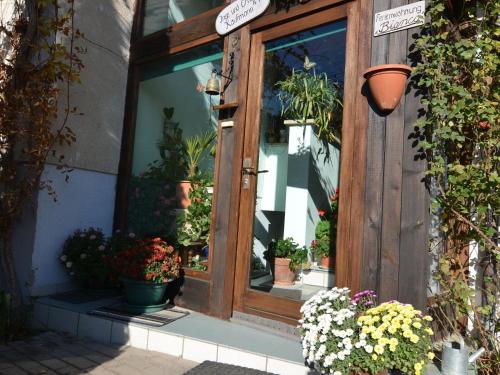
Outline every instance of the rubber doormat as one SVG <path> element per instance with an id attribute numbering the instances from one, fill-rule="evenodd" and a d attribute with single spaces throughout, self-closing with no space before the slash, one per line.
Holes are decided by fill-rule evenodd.
<path id="1" fill-rule="evenodd" d="M 247 368 L 243 367 L 225 364 L 210 361 L 206 361 L 183 374 L 185 375 L 277 375 L 270 373 L 266 372 Z"/>
<path id="2" fill-rule="evenodd" d="M 127 311 L 127 304 L 119 303 L 114 305 L 99 308 L 88 312 L 88 315 L 98 316 L 117 320 L 142 324 L 154 327 L 160 327 L 167 324 L 189 315 L 189 312 L 172 308 L 167 308 L 164 310 L 152 313 L 134 313 Z"/>

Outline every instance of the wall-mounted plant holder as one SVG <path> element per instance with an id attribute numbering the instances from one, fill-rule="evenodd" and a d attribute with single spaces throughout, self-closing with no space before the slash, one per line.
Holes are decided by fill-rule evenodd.
<path id="1" fill-rule="evenodd" d="M 380 111 L 386 113 L 394 110 L 400 101 L 405 89 L 407 79 L 413 69 L 407 65 L 399 64 L 385 64 L 383 65 L 379 65 L 369 68 L 364 74 L 365 79 L 366 79 L 373 98 L 377 106 Z"/>

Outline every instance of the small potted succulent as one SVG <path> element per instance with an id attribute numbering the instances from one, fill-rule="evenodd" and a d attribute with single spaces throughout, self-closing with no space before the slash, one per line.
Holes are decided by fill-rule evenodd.
<path id="1" fill-rule="evenodd" d="M 136 241 L 127 249 L 122 251 L 119 255 L 114 257 L 113 261 L 114 267 L 118 273 L 125 290 L 126 301 L 139 312 L 148 312 L 157 311 L 163 309 L 166 304 L 165 295 L 168 283 L 178 278 L 180 271 L 180 261 L 173 248 L 160 238 L 148 238 Z"/>
<path id="2" fill-rule="evenodd" d="M 292 285 L 296 276 L 296 272 L 303 264 L 307 262 L 307 256 L 308 252 L 306 247 L 301 247 L 291 238 L 286 238 L 286 239 L 275 241 L 271 241 L 267 249 L 264 253 L 264 258 L 271 264 L 274 278 L 274 284 L 279 285 Z"/>

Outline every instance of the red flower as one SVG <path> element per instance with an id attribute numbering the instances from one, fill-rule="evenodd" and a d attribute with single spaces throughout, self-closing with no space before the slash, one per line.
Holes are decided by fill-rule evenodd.
<path id="1" fill-rule="evenodd" d="M 323 217 L 324 216 L 326 212 L 325 211 L 320 209 L 319 211 L 318 209 L 318 213 L 320 217 Z"/>

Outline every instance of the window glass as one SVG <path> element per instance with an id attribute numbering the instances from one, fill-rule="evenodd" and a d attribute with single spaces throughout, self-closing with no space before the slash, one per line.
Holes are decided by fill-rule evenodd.
<path id="1" fill-rule="evenodd" d="M 143 35 L 148 35 L 162 29 L 183 21 L 189 18 L 207 11 L 211 9 L 224 4 L 224 0 L 146 0 L 144 12 Z"/>
<path id="2" fill-rule="evenodd" d="M 341 142 L 342 105 L 333 105 L 328 113 L 330 134 L 319 133 L 317 124 L 311 119 L 301 120 L 282 113 L 282 100 L 288 91 L 294 97 L 301 97 L 308 87 L 317 95 L 322 92 L 321 99 L 330 103 L 332 95 L 337 103 L 343 103 L 343 94 L 347 22 L 343 20 L 290 35 L 265 44 L 264 69 L 260 127 L 257 185 L 250 271 L 250 288 L 276 296 L 297 300 L 306 300 L 319 291 L 335 286 L 335 267 L 338 202 Z"/>
<path id="3" fill-rule="evenodd" d="M 141 67 L 133 154 L 132 173 L 129 183 L 128 216 L 128 229 L 140 236 L 159 236 L 178 247 L 185 267 L 193 267 L 202 271 L 206 270 L 209 251 L 208 247 L 213 188 L 213 174 L 215 157 L 217 113 L 211 109 L 213 103 L 218 103 L 219 97 L 206 95 L 204 86 L 214 70 L 220 71 L 222 60 L 223 47 L 221 41 L 213 44 L 194 49 Z"/>

